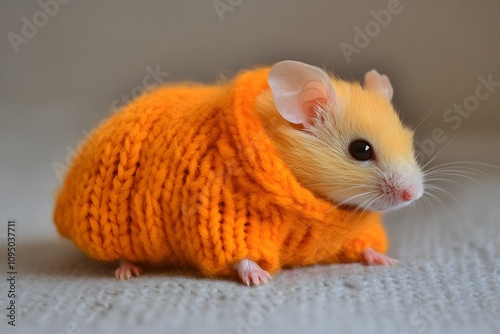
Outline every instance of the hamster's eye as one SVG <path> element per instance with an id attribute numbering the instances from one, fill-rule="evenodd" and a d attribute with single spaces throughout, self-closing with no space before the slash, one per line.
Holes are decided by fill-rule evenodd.
<path id="1" fill-rule="evenodd" d="M 360 161 L 365 161 L 373 159 L 374 154 L 372 146 L 366 141 L 364 140 L 355 140 L 350 144 L 349 149 L 349 151 L 352 157 L 357 160 Z"/>

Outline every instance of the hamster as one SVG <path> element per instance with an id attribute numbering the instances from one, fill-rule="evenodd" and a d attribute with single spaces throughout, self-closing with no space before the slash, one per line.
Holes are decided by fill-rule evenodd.
<path id="1" fill-rule="evenodd" d="M 402 124 L 391 104 L 393 92 L 389 79 L 373 70 L 366 74 L 363 86 L 336 78 L 317 67 L 294 61 L 282 61 L 272 67 L 243 72 L 230 83 L 219 85 L 167 85 L 144 95 L 108 119 L 96 129 L 73 163 L 57 200 L 54 219 L 59 232 L 70 239 L 89 256 L 102 261 L 120 261 L 114 275 L 120 280 L 142 275 L 144 265 L 164 267 L 170 265 L 195 267 L 208 276 L 238 275 L 246 285 L 265 285 L 274 273 L 282 268 L 322 263 L 361 262 L 367 264 L 390 265 L 396 261 L 383 254 L 387 248 L 387 241 L 380 219 L 382 212 L 402 207 L 416 201 L 424 192 L 423 175 L 415 159 L 412 143 L 412 131 Z"/>
<path id="2" fill-rule="evenodd" d="M 273 67 L 269 76 L 270 90 L 263 93 L 258 97 L 258 111 L 269 135 L 278 148 L 282 159 L 286 161 L 299 181 L 317 194 L 339 205 L 350 205 L 357 208 L 375 211 L 385 211 L 400 208 L 421 197 L 423 193 L 423 174 L 415 158 L 412 131 L 403 125 L 391 103 L 393 89 L 388 77 L 372 70 L 365 75 L 363 88 L 359 83 L 351 83 L 332 77 L 319 68 L 295 61 L 283 61 Z"/>

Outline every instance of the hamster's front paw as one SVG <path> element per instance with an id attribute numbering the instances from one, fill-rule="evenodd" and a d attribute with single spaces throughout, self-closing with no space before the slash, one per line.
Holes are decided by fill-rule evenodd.
<path id="1" fill-rule="evenodd" d="M 233 268 L 237 270 L 240 278 L 248 286 L 252 285 L 256 285 L 258 286 L 262 284 L 264 285 L 268 283 L 271 278 L 271 276 L 268 272 L 264 270 L 255 262 L 251 260 L 247 259 L 243 259 L 234 265 Z"/>
<path id="2" fill-rule="evenodd" d="M 361 256 L 361 262 L 366 265 L 377 265 L 390 266 L 395 265 L 398 261 L 387 256 L 374 250 L 370 247 L 364 250 Z"/>
<path id="3" fill-rule="evenodd" d="M 143 273 L 143 269 L 126 260 L 120 260 L 120 264 L 118 268 L 115 271 L 115 275 L 116 279 L 124 280 L 128 280 L 129 279 L 133 276 L 138 276 L 142 274 Z"/>

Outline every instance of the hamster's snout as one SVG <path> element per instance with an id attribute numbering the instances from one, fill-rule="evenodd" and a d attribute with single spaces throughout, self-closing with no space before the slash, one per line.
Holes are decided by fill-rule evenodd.
<path id="1" fill-rule="evenodd" d="M 390 210 L 402 207 L 420 198 L 423 194 L 423 180 L 420 171 L 416 171 L 410 175 L 398 173 L 392 173 L 382 180 L 381 191 L 381 200 L 379 204 L 379 208 L 385 210 Z"/>

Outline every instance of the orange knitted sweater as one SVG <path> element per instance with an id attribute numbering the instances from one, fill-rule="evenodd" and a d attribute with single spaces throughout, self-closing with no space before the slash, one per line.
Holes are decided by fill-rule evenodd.
<path id="1" fill-rule="evenodd" d="M 79 150 L 58 196 L 53 218 L 60 234 L 67 237 L 92 258 L 105 261 L 123 259 L 154 266 L 180 265 L 198 267 L 205 275 L 229 275 L 233 263 L 245 258 L 254 260 L 264 269 L 272 273 L 282 267 L 324 263 L 358 261 L 363 250 L 368 246 L 383 253 L 388 246 L 379 213 L 358 213 L 345 208 L 337 208 L 330 203 L 315 196 L 298 182 L 277 152 L 255 111 L 256 96 L 268 87 L 267 83 L 268 67 L 241 73 L 229 84 L 210 86 L 187 84 L 162 87 L 139 98 L 101 124 Z"/>

